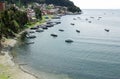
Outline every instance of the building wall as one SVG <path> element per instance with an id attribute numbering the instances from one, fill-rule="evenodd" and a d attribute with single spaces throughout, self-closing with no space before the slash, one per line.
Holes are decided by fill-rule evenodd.
<path id="1" fill-rule="evenodd" d="M 5 3 L 4 2 L 0 2 L 0 11 L 6 10 L 5 9 Z"/>

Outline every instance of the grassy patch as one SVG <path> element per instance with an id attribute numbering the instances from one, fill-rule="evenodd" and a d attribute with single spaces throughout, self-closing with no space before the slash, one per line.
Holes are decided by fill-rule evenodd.
<path id="1" fill-rule="evenodd" d="M 7 67 L 1 64 L 0 65 L 0 70 L 4 70 L 8 68 Z"/>
<path id="2" fill-rule="evenodd" d="M 8 78 L 10 77 L 5 74 L 0 74 L 0 79 L 10 79 Z"/>
<path id="3" fill-rule="evenodd" d="M 42 20 L 38 20 L 37 22 L 30 22 L 25 25 L 26 28 L 30 28 L 36 26 L 37 25 L 41 25 L 41 24 L 46 22 L 47 20 L 52 18 L 54 16 L 52 15 L 44 15 L 43 17 L 42 15 Z M 48 17 L 48 19 L 45 18 Z"/>
<path id="4" fill-rule="evenodd" d="M 8 68 L 0 64 L 0 79 L 10 79 L 6 72 L 7 69 Z"/>

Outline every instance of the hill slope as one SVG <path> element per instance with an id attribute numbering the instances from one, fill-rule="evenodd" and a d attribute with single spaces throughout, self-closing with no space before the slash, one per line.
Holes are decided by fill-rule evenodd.
<path id="1" fill-rule="evenodd" d="M 79 7 L 75 6 L 73 2 L 69 0 L 4 0 L 10 3 L 22 3 L 20 4 L 26 5 L 30 3 L 37 2 L 37 3 L 41 3 L 52 4 L 60 6 L 64 6 L 68 7 L 68 10 L 72 12 L 80 12 L 81 11 Z M 2 0 L 0 0 L 0 1 L 1 1 Z M 19 2 L 19 1 L 20 1 L 21 2 Z"/>

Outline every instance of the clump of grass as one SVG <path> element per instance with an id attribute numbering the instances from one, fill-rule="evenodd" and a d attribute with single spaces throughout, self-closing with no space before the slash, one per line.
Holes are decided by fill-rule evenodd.
<path id="1" fill-rule="evenodd" d="M 3 73 L 0 73 L 0 79 L 10 79 L 9 76 Z"/>
<path id="2" fill-rule="evenodd" d="M 37 21 L 38 22 L 28 22 L 25 26 L 26 28 L 30 28 L 36 26 L 34 25 L 39 25 L 45 22 L 46 22 L 47 19 L 45 17 L 47 16 L 49 20 L 50 19 L 54 16 L 53 15 L 45 15 L 41 17 L 43 18 L 42 19 Z"/>
<path id="3" fill-rule="evenodd" d="M 0 79 L 10 79 L 10 77 L 7 73 L 7 71 L 6 73 L 7 67 L 0 64 Z"/>

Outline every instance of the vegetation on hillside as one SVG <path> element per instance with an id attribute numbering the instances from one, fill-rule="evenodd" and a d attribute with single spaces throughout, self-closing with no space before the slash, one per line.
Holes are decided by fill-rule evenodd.
<path id="1" fill-rule="evenodd" d="M 76 6 L 75 6 L 73 2 L 69 0 L 45 0 L 45 3 L 48 4 L 54 4 L 55 5 L 68 7 L 68 11 L 73 12 L 81 12 L 80 8 Z"/>
<path id="2" fill-rule="evenodd" d="M 42 18 L 41 10 L 38 8 L 34 8 L 34 10 L 36 14 L 36 18 L 41 20 Z"/>
<path id="3" fill-rule="evenodd" d="M 69 0 L 4 0 L 7 1 L 9 3 L 15 3 L 19 5 L 27 5 L 27 4 L 35 2 L 40 3 L 53 4 L 59 6 L 63 6 L 68 7 L 68 11 L 73 12 L 81 12 L 81 9 L 79 7 L 75 6 L 73 2 Z"/>
<path id="4" fill-rule="evenodd" d="M 0 12 L 0 39 L 2 39 L 2 37 L 6 37 L 6 38 L 10 37 L 14 37 L 15 35 L 16 34 L 25 28 L 25 27 L 24 25 L 28 23 L 28 20 L 27 13 L 16 9 L 15 7 L 10 7 L 10 8 L 5 10 L 5 11 Z M 7 1 L 8 5 L 10 3 L 14 3 L 24 5 L 26 5 L 30 3 L 36 2 L 40 3 L 53 4 L 57 6 L 63 6 L 68 7 L 68 9 L 69 11 L 74 13 L 75 12 L 79 12 L 81 11 L 80 8 L 76 7 L 73 2 L 72 2 L 69 0 L 0 0 L 1 1 Z M 36 14 L 36 18 L 38 19 L 42 19 L 41 11 L 37 8 L 34 8 Z"/>
<path id="5" fill-rule="evenodd" d="M 25 12 L 20 11 L 13 7 L 10 8 L 2 12 L 0 12 L 0 31 L 1 35 L 0 33 L 0 40 L 2 37 L 3 36 L 8 38 L 9 37 L 14 37 L 16 33 L 20 32 L 21 30 L 25 28 L 24 25 L 28 22 L 27 13 Z"/>

